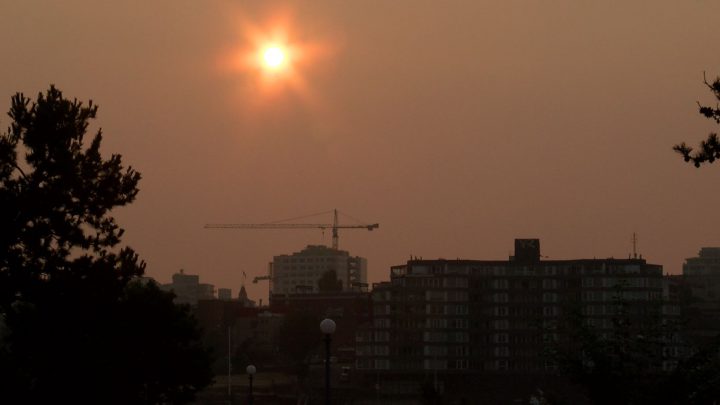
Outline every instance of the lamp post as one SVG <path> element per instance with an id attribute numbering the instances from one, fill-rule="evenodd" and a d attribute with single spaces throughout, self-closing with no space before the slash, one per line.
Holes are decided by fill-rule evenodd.
<path id="1" fill-rule="evenodd" d="M 326 357 L 325 366 L 325 377 L 326 405 L 330 405 L 330 354 L 331 336 L 334 332 L 336 328 L 336 323 L 332 319 L 326 318 L 320 323 L 320 327 L 321 331 L 325 336 Z"/>
<path id="2" fill-rule="evenodd" d="M 231 327 L 229 324 L 227 327 L 228 355 L 227 357 L 228 385 L 227 387 L 228 391 L 228 399 L 232 404 L 232 386 L 231 382 L 232 378 L 232 360 L 231 355 L 232 351 L 231 342 Z"/>
<path id="3" fill-rule="evenodd" d="M 253 403 L 253 376 L 256 372 L 256 367 L 253 365 L 249 365 L 246 367 L 246 371 L 248 375 L 249 382 L 248 403 L 250 405 L 254 404 Z"/>

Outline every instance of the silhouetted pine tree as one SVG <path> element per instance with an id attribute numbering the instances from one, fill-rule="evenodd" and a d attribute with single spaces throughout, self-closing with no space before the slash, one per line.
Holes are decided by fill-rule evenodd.
<path id="1" fill-rule="evenodd" d="M 196 391 L 210 382 L 208 355 L 199 345 L 197 327 L 187 311 L 172 305 L 172 296 L 151 285 L 130 283 L 144 273 L 145 265 L 130 247 L 119 247 L 122 230 L 111 215 L 111 209 L 132 203 L 138 192 L 139 172 L 123 167 L 120 154 L 104 159 L 99 152 L 103 134 L 98 130 L 87 145 L 85 138 L 90 121 L 96 117 L 98 106 L 64 98 L 59 90 L 52 86 L 34 102 L 20 94 L 14 95 L 9 113 L 12 121 L 6 133 L 0 135 L 0 321 L 5 331 L 0 338 L 0 402 L 5 403 L 183 403 Z M 196 370 L 188 370 L 190 363 Z"/>
<path id="2" fill-rule="evenodd" d="M 695 150 L 683 143 L 674 146 L 674 150 L 683 155 L 686 162 L 691 162 L 697 167 L 704 163 L 713 163 L 716 159 L 720 158 L 720 141 L 717 134 L 713 132 L 708 135 L 707 139 L 701 142 L 699 150 Z M 706 106 L 699 104 L 699 112 L 707 118 L 711 119 L 720 125 L 720 103 L 713 106 Z M 711 83 L 704 77 L 704 83 L 710 90 L 718 102 L 720 102 L 720 76 Z"/>

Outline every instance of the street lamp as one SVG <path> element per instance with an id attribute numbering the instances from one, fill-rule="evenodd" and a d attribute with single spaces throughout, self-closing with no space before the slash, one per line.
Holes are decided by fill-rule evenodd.
<path id="1" fill-rule="evenodd" d="M 330 352 L 331 336 L 335 331 L 336 327 L 336 323 L 332 319 L 326 318 L 320 323 L 320 327 L 321 331 L 325 336 L 326 357 L 325 366 L 325 381 L 326 401 L 326 405 L 330 405 Z"/>
<path id="2" fill-rule="evenodd" d="M 253 365 L 249 365 L 246 367 L 246 371 L 248 375 L 249 383 L 248 404 L 251 405 L 253 404 L 253 376 L 256 372 L 256 367 Z"/>

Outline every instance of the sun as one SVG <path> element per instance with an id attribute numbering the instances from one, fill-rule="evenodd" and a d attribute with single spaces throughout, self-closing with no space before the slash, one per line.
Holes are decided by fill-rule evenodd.
<path id="1" fill-rule="evenodd" d="M 263 64 L 267 69 L 274 70 L 278 69 L 283 66 L 287 59 L 286 55 L 286 51 L 282 48 L 278 46 L 268 46 L 263 50 L 262 54 L 262 58 Z"/>
<path id="2" fill-rule="evenodd" d="M 238 13 L 238 39 L 236 45 L 219 55 L 218 66 L 225 72 L 236 76 L 243 90 L 250 89 L 258 92 L 257 100 L 276 100 L 276 97 L 297 96 L 308 103 L 315 102 L 310 78 L 317 76 L 312 74 L 324 69 L 326 59 L 334 53 L 335 45 L 328 41 L 307 38 L 307 34 L 297 29 L 292 22 L 290 10 L 277 10 L 263 21 L 250 20 Z"/>

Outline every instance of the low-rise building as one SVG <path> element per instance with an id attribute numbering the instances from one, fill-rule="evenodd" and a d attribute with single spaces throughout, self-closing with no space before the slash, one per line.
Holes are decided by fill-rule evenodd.
<path id="1" fill-rule="evenodd" d="M 348 291 L 344 292 L 305 294 L 275 294 L 270 297 L 270 310 L 275 313 L 287 313 L 300 310 L 314 315 L 317 319 L 330 318 L 334 320 L 337 326 L 333 338 L 333 344 L 336 349 L 342 349 L 343 357 L 349 357 L 354 359 L 355 339 L 357 326 L 369 322 L 371 311 L 371 298 L 369 293 Z"/>
<path id="2" fill-rule="evenodd" d="M 172 279 L 172 283 L 168 284 L 164 284 L 160 287 L 166 291 L 171 291 L 176 295 L 174 303 L 178 304 L 186 304 L 196 308 L 199 300 L 210 299 L 215 299 L 215 290 L 213 284 L 200 283 L 199 276 L 185 273 L 184 269 L 180 269 L 178 273 L 173 274 Z"/>

